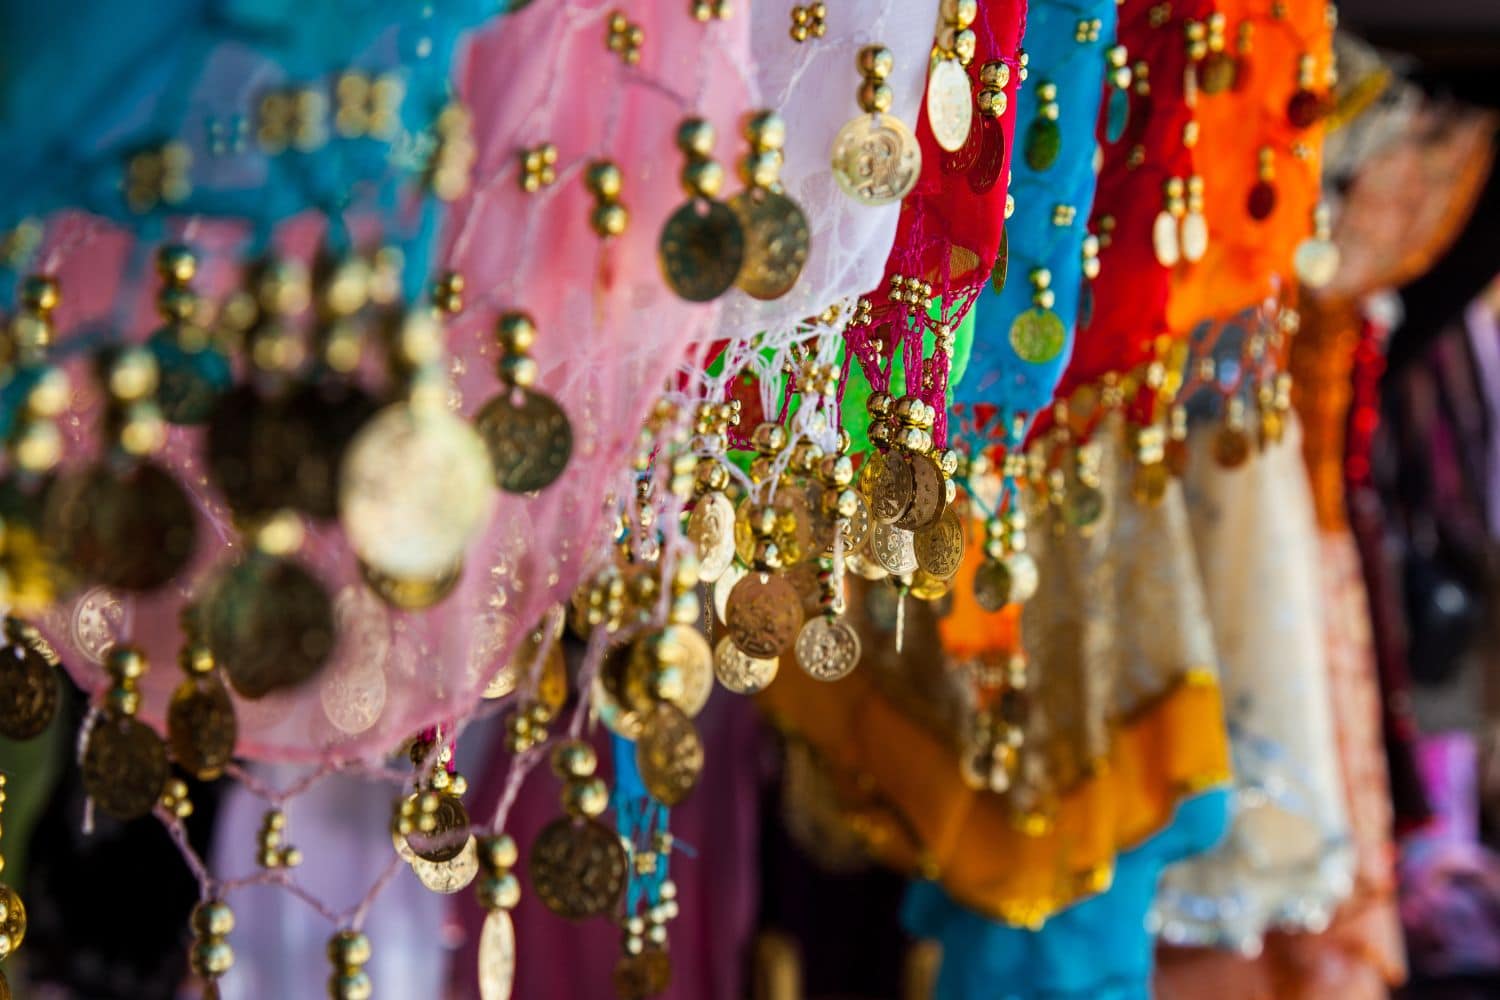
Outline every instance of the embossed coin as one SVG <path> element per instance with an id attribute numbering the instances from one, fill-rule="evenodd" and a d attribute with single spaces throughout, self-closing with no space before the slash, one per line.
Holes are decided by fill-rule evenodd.
<path id="1" fill-rule="evenodd" d="M 1060 317 L 1052 310 L 1034 306 L 1018 314 L 1012 323 L 1009 332 L 1010 345 L 1020 359 L 1029 363 L 1040 364 L 1053 360 L 1061 353 L 1066 343 L 1066 330 Z"/>
<path id="2" fill-rule="evenodd" d="M 824 498 L 830 495 L 822 485 L 814 483 L 806 489 L 813 546 L 824 554 L 832 554 L 834 547 L 836 518 L 825 509 Z M 869 506 L 863 495 L 857 491 L 850 491 L 855 503 L 854 514 L 844 520 L 843 547 L 845 552 L 855 551 L 863 544 L 870 527 Z"/>
<path id="3" fill-rule="evenodd" d="M 778 656 L 793 644 L 802 621 L 800 600 L 791 585 L 779 575 L 752 572 L 737 584 L 728 598 L 726 624 L 730 636 L 741 651 L 758 658 L 768 658 Z"/>
<path id="4" fill-rule="evenodd" d="M 775 677 L 779 668 L 779 659 L 753 657 L 740 650 L 728 635 L 719 640 L 714 652 L 714 673 L 721 684 L 731 691 L 741 694 L 753 694 L 767 687 Z"/>
<path id="5" fill-rule="evenodd" d="M 509 911 L 498 909 L 487 913 L 479 938 L 477 970 L 480 1000 L 510 1000 L 514 986 L 516 948 L 513 922 Z"/>
<path id="6" fill-rule="evenodd" d="M 668 702 L 659 702 L 645 719 L 642 735 L 636 744 L 636 759 L 643 783 L 651 796 L 664 805 L 675 806 L 684 800 L 696 786 L 703 768 L 704 756 L 701 741 L 693 724 L 677 707 Z"/>
<path id="7" fill-rule="evenodd" d="M 796 202 L 782 194 L 762 188 L 750 188 L 732 197 L 728 204 L 740 222 L 745 240 L 744 259 L 735 284 L 751 297 L 762 300 L 774 300 L 786 295 L 795 285 L 807 260 L 810 246 L 809 226 L 805 215 Z"/>
<path id="8" fill-rule="evenodd" d="M 976 602 L 985 610 L 991 612 L 999 611 L 1009 603 L 1022 603 L 1034 595 L 1039 581 L 1036 563 L 1028 552 L 1015 552 L 1001 560 L 985 559 L 975 571 L 974 592 Z"/>
<path id="9" fill-rule="evenodd" d="M 625 703 L 638 712 L 645 713 L 658 697 L 665 697 L 689 717 L 696 717 L 702 710 L 712 689 L 713 677 L 713 654 L 704 637 L 689 625 L 670 624 L 661 630 L 641 637 L 632 646 L 624 677 Z"/>
<path id="10" fill-rule="evenodd" d="M 13 740 L 28 740 L 42 734 L 56 715 L 59 700 L 58 683 L 54 665 L 40 650 L 14 637 L 0 649 L 0 736 Z"/>
<path id="11" fill-rule="evenodd" d="M 798 485 L 781 485 L 768 503 L 775 513 L 775 535 L 783 565 L 791 566 L 815 555 L 814 524 L 807 492 Z M 736 510 L 734 529 L 734 541 L 737 554 L 742 562 L 749 564 L 754 560 L 756 537 L 750 520 L 759 505 L 747 495 Z"/>
<path id="12" fill-rule="evenodd" d="M 962 523 L 955 511 L 948 507 L 935 524 L 914 533 L 914 552 L 919 568 L 935 577 L 946 580 L 957 574 L 964 552 L 964 533 Z"/>
<path id="13" fill-rule="evenodd" d="M 105 813 L 122 821 L 128 821 L 148 814 L 158 801 L 169 775 L 166 746 L 149 726 L 131 717 L 108 718 L 104 716 L 89 732 L 82 764 L 82 778 L 86 792 Z"/>
<path id="14" fill-rule="evenodd" d="M 960 151 L 967 139 L 973 122 L 974 102 L 969 78 L 957 59 L 942 59 L 933 66 L 927 82 L 926 103 L 927 118 L 935 140 L 942 149 L 951 152 Z"/>
<path id="15" fill-rule="evenodd" d="M 917 452 L 906 456 L 912 475 L 913 488 L 912 501 L 903 514 L 895 520 L 895 525 L 910 531 L 916 531 L 936 523 L 942 514 L 946 503 L 946 484 L 940 468 L 932 457 Z"/>
<path id="16" fill-rule="evenodd" d="M 612 983 L 617 1000 L 644 1000 L 663 994 L 671 984 L 672 961 L 666 952 L 656 948 L 651 948 L 636 954 L 625 954 L 617 962 L 612 973 Z"/>
<path id="17" fill-rule="evenodd" d="M 555 820 L 543 829 L 533 842 L 528 862 L 531 881 L 538 897 L 549 910 L 567 919 L 578 920 L 610 912 L 617 905 L 625 886 L 628 860 L 618 835 L 595 820 L 575 820 L 565 817 Z"/>
<path id="18" fill-rule="evenodd" d="M 842 619 L 829 620 L 826 616 L 819 615 L 808 620 L 798 634 L 795 650 L 798 663 L 807 674 L 817 680 L 834 681 L 848 675 L 858 664 L 861 652 L 861 644 L 857 633 Z"/>
<path id="19" fill-rule="evenodd" d="M 476 416 L 475 425 L 488 450 L 497 486 L 510 493 L 527 493 L 545 488 L 557 480 L 567 466 L 573 447 L 572 426 L 565 412 L 552 397 L 544 393 L 518 387 L 491 398 Z"/>
<path id="20" fill-rule="evenodd" d="M 891 575 L 902 575 L 910 573 L 917 568 L 913 535 L 911 531 L 897 526 L 877 523 L 872 529 L 868 547 L 876 562 Z"/>
<path id="21" fill-rule="evenodd" d="M 439 792 L 436 811 L 433 815 L 436 822 L 432 831 L 411 834 L 406 838 L 416 857 L 435 863 L 447 862 L 457 857 L 472 838 L 459 837 L 459 832 L 467 829 L 470 824 L 469 815 L 460 798 L 449 792 Z"/>
<path id="22" fill-rule="evenodd" d="M 233 706 L 225 687 L 216 676 L 189 677 L 178 685 L 169 703 L 166 722 L 168 744 L 178 765 L 203 780 L 211 780 L 219 775 L 232 757 L 237 736 L 237 726 Z"/>
<path id="23" fill-rule="evenodd" d="M 746 250 L 746 235 L 736 214 L 723 202 L 700 198 L 684 203 L 668 218 L 661 235 L 658 248 L 659 260 L 666 280 L 676 294 L 685 300 L 697 302 L 711 301 L 732 287 L 741 270 Z"/>
<path id="24" fill-rule="evenodd" d="M 273 691 L 298 686 L 318 673 L 326 663 L 334 645 L 335 627 L 332 603 L 324 586 L 297 562 L 253 550 L 244 560 L 228 568 L 209 587 L 202 604 L 205 641 L 236 691 L 247 698 L 259 698 Z"/>
<path id="25" fill-rule="evenodd" d="M 407 862 L 425 887 L 431 891 L 443 894 L 453 894 L 470 885 L 478 873 L 479 865 L 477 847 L 474 837 L 470 836 L 454 858 L 441 862 L 430 862 L 414 854 Z"/>
<path id="26" fill-rule="evenodd" d="M 335 666 L 325 672 L 320 682 L 320 701 L 325 717 L 341 732 L 354 735 L 367 731 L 378 721 L 384 710 L 388 687 L 381 659 L 363 660 L 341 657 Z"/>
<path id="27" fill-rule="evenodd" d="M 693 542 L 698 559 L 700 580 L 711 583 L 719 578 L 733 561 L 735 554 L 735 509 L 730 500 L 721 492 L 712 491 L 699 498 L 688 518 L 686 528 L 687 537 Z"/>
<path id="28" fill-rule="evenodd" d="M 894 451 L 872 460 L 879 463 L 872 473 L 869 503 L 871 516 L 877 524 L 893 524 L 909 511 L 914 498 L 915 488 L 914 475 L 909 457 L 904 452 Z"/>
<path id="29" fill-rule="evenodd" d="M 26 910 L 22 899 L 16 891 L 8 886 L 0 885 L 0 926 L 0 933 L 4 934 L 8 941 L 8 954 L 13 954 L 23 943 L 28 927 Z"/>
<path id="30" fill-rule="evenodd" d="M 85 578 L 118 590 L 139 591 L 155 590 L 175 577 L 189 562 L 197 545 L 193 507 L 177 480 L 153 462 L 141 462 L 119 475 L 103 464 L 61 477 L 47 493 L 43 536 L 62 561 L 76 567 Z"/>
<path id="31" fill-rule="evenodd" d="M 468 545 L 487 522 L 494 500 L 493 473 L 486 445 L 469 424 L 441 408 L 419 408 L 400 403 L 385 408 L 365 425 L 346 452 L 340 480 L 340 519 L 352 548 L 361 561 L 378 571 L 400 579 L 435 580 L 460 565 Z"/>
<path id="32" fill-rule="evenodd" d="M 874 113 L 859 116 L 848 121 L 836 135 L 831 152 L 832 169 L 835 179 L 845 193 L 866 205 L 877 206 L 899 201 L 914 187 L 920 174 L 922 161 L 920 147 L 908 127 L 895 115 Z"/>

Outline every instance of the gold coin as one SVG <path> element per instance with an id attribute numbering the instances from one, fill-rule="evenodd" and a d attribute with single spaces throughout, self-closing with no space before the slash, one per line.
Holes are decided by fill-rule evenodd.
<path id="1" fill-rule="evenodd" d="M 910 454 L 907 458 L 912 475 L 912 501 L 894 523 L 898 526 L 909 531 L 916 531 L 934 525 L 942 515 L 946 502 L 946 482 L 936 461 L 930 456 L 923 454 Z"/>
<path id="2" fill-rule="evenodd" d="M 956 512 L 951 507 L 946 509 L 936 523 L 915 533 L 913 542 L 915 555 L 919 568 L 939 579 L 949 579 L 957 573 L 964 553 L 965 544 L 963 525 Z"/>
<path id="3" fill-rule="evenodd" d="M 947 578 L 939 577 L 918 568 L 912 575 L 912 581 L 909 591 L 910 595 L 920 600 L 927 601 L 936 601 L 947 595 L 952 590 L 953 582 L 951 577 Z"/>
<path id="4" fill-rule="evenodd" d="M 775 677 L 779 668 L 779 659 L 753 657 L 740 650 L 729 636 L 723 636 L 715 647 L 714 662 L 714 672 L 720 683 L 729 690 L 741 694 L 754 694 L 767 687 Z"/>
<path id="5" fill-rule="evenodd" d="M 942 59 L 935 62 L 929 74 L 926 93 L 926 105 L 927 119 L 934 139 L 941 148 L 949 152 L 955 152 L 963 148 L 971 130 L 974 110 L 974 99 L 968 76 L 957 59 Z"/>
<path id="6" fill-rule="evenodd" d="M 1103 516 L 1105 500 L 1103 492 L 1096 487 L 1076 482 L 1066 493 L 1063 500 L 1062 511 L 1065 522 L 1085 535 L 1089 534 Z"/>
<path id="7" fill-rule="evenodd" d="M 632 645 L 630 656 L 623 676 L 625 703 L 637 712 L 645 713 L 660 696 L 671 702 L 689 717 L 696 717 L 702 710 L 712 689 L 713 677 L 713 654 L 705 638 L 692 627 L 680 624 L 669 624 L 661 630 L 640 637 Z"/>
<path id="8" fill-rule="evenodd" d="M 758 658 L 777 657 L 793 644 L 803 618 L 800 601 L 793 587 L 780 575 L 756 572 L 748 575 L 737 584 L 728 598 L 726 624 L 730 636 L 741 651 Z"/>
<path id="9" fill-rule="evenodd" d="M 319 696 L 324 715 L 334 727 L 346 734 L 357 735 L 371 728 L 383 713 L 387 697 L 388 687 L 381 659 L 365 660 L 348 657 L 324 672 L 320 681 Z"/>
<path id="10" fill-rule="evenodd" d="M 453 858 L 442 862 L 430 862 L 414 854 L 408 861 L 410 867 L 425 887 L 431 891 L 443 894 L 452 894 L 460 891 L 472 883 L 479 870 L 477 847 L 474 836 L 470 836 Z"/>
<path id="11" fill-rule="evenodd" d="M 598 821 L 561 817 L 545 827 L 533 842 L 528 860 L 529 875 L 537 896 L 550 911 L 567 919 L 579 920 L 611 912 L 618 903 L 625 887 L 628 861 L 619 837 Z"/>
<path id="12" fill-rule="evenodd" d="M 438 804 L 434 814 L 435 826 L 431 831 L 414 832 L 406 837 L 408 844 L 418 858 L 435 863 L 441 863 L 453 860 L 463 851 L 470 838 L 460 837 L 460 831 L 466 831 L 470 824 L 469 815 L 460 798 L 449 791 L 438 792 Z"/>
<path id="13" fill-rule="evenodd" d="M 806 262 L 810 246 L 810 234 L 806 216 L 796 202 L 782 194 L 762 188 L 749 188 L 730 199 L 729 206 L 739 220 L 745 239 L 745 256 L 736 281 L 738 287 L 752 297 L 761 300 L 774 300 L 786 295 L 795 285 Z"/>
<path id="14" fill-rule="evenodd" d="M 646 716 L 642 734 L 636 745 L 636 761 L 645 787 L 654 799 L 666 806 L 676 806 L 686 798 L 696 786 L 704 765 L 704 753 L 700 738 L 693 724 L 680 709 L 668 702 L 661 702 Z"/>
<path id="15" fill-rule="evenodd" d="M 463 574 L 463 563 L 459 564 L 433 578 L 404 578 L 381 572 L 361 561 L 356 560 L 363 580 L 378 597 L 387 604 L 400 610 L 415 611 L 432 607 L 444 599 L 455 589 Z"/>
<path id="16" fill-rule="evenodd" d="M 461 563 L 470 543 L 488 522 L 494 499 L 494 473 L 485 442 L 470 425 L 441 406 L 425 407 L 401 403 L 388 406 L 365 424 L 346 451 L 340 475 L 339 519 L 355 555 L 374 570 L 404 580 L 437 580 Z"/>
<path id="17" fill-rule="evenodd" d="M 182 681 L 173 693 L 168 707 L 166 723 L 168 744 L 175 760 L 179 766 L 205 781 L 216 778 L 233 756 L 237 735 L 237 727 L 233 705 L 223 683 L 214 675 L 203 677 L 190 677 Z"/>
<path id="18" fill-rule="evenodd" d="M 888 573 L 897 576 L 912 573 L 918 566 L 915 553 L 913 532 L 893 525 L 877 522 L 872 528 L 868 548 L 876 563 Z"/>
<path id="19" fill-rule="evenodd" d="M 82 779 L 86 792 L 105 813 L 124 822 L 146 815 L 156 804 L 170 775 L 165 744 L 150 727 L 131 717 L 108 718 L 102 716 L 89 732 L 82 765 Z"/>
<path id="20" fill-rule="evenodd" d="M 710 302 L 732 287 L 741 270 L 745 254 L 745 233 L 735 213 L 723 202 L 697 197 L 683 204 L 668 218 L 661 235 L 658 248 L 660 266 L 668 284 L 679 297 L 692 302 Z"/>
<path id="21" fill-rule="evenodd" d="M 722 492 L 712 491 L 698 499 L 687 520 L 686 535 L 693 544 L 698 558 L 700 580 L 711 583 L 719 578 L 730 565 L 736 555 L 735 536 L 736 511 L 732 503 Z"/>
<path id="22" fill-rule="evenodd" d="M 255 699 L 275 691 L 298 686 L 316 675 L 325 665 L 333 649 L 336 633 L 332 602 L 324 586 L 297 562 L 255 551 L 223 572 L 208 588 L 202 606 L 204 638 L 233 688 L 244 697 Z"/>
<path id="23" fill-rule="evenodd" d="M 50 647 L 40 648 L 15 631 L 6 645 L 0 648 L 0 735 L 12 740 L 29 740 L 41 734 L 56 716 L 59 701 L 58 682 L 55 670 L 55 654 L 49 657 Z M 6 632 L 13 633 L 13 626 L 7 621 Z"/>
<path id="24" fill-rule="evenodd" d="M 974 581 L 974 594 L 977 603 L 986 611 L 995 612 L 1012 603 L 1023 603 L 1035 594 L 1039 581 L 1039 573 L 1036 563 L 1029 553 L 1023 551 L 1010 554 L 1003 560 L 986 559 L 976 570 Z"/>
<path id="25" fill-rule="evenodd" d="M 824 499 L 829 493 L 821 484 L 812 484 L 807 490 L 813 545 L 824 554 L 832 554 L 834 550 L 836 517 L 829 514 L 824 508 Z M 843 549 L 845 553 L 855 551 L 863 545 L 868 535 L 871 521 L 869 507 L 863 495 L 857 491 L 850 491 L 855 501 L 855 513 L 844 520 Z"/>
<path id="26" fill-rule="evenodd" d="M 83 577 L 117 590 L 152 591 L 173 579 L 188 564 L 196 548 L 196 526 L 192 504 L 176 479 L 157 465 L 146 460 L 119 475 L 103 464 L 60 477 L 47 494 L 42 528 L 47 543 L 63 562 L 76 568 Z"/>
<path id="27" fill-rule="evenodd" d="M 607 651 L 592 683 L 590 706 L 607 729 L 625 739 L 633 741 L 639 738 L 642 727 L 642 715 L 628 705 L 623 694 L 624 676 L 630 658 L 627 646 L 617 645 Z"/>
<path id="28" fill-rule="evenodd" d="M 908 127 L 893 114 L 870 113 L 849 120 L 836 135 L 831 152 L 831 166 L 836 181 L 845 193 L 866 205 L 876 206 L 899 202 L 915 185 L 920 175 L 922 160 L 920 146 Z"/>
<path id="29" fill-rule="evenodd" d="M 671 984 L 672 967 L 670 957 L 667 952 L 654 948 L 635 954 L 625 954 L 617 962 L 612 973 L 612 983 L 617 1000 L 640 1000 L 661 995 Z"/>
<path id="30" fill-rule="evenodd" d="M 776 515 L 774 539 L 778 546 L 784 566 L 794 565 L 814 555 L 816 546 L 813 519 L 807 491 L 799 486 L 788 484 L 779 486 L 774 495 L 768 502 Z M 751 525 L 752 512 L 758 507 L 755 501 L 747 495 L 741 502 L 737 510 L 734 524 L 734 540 L 736 553 L 742 562 L 748 565 L 754 563 L 756 536 Z"/>
<path id="31" fill-rule="evenodd" d="M 516 950 L 513 920 L 508 910 L 492 910 L 487 914 L 479 937 L 477 971 L 480 1000 L 511 1000 L 515 974 Z"/>
<path id="32" fill-rule="evenodd" d="M 796 657 L 803 670 L 815 680 L 834 681 L 848 675 L 858 664 L 861 653 L 861 645 L 857 632 L 841 619 L 831 619 L 820 615 L 808 620 L 799 632 L 796 643 Z"/>
<path id="33" fill-rule="evenodd" d="M 10 886 L 0 885 L 0 932 L 6 937 L 8 944 L 7 955 L 14 954 L 21 946 L 24 941 L 28 926 L 27 913 L 21 896 Z"/>
<path id="34" fill-rule="evenodd" d="M 715 582 L 713 588 L 713 601 L 716 614 L 718 619 L 721 623 L 727 621 L 727 606 L 729 597 L 736 585 L 749 574 L 749 570 L 743 565 L 739 563 L 734 563 Z"/>
<path id="35" fill-rule="evenodd" d="M 476 415 L 475 425 L 489 452 L 496 485 L 509 493 L 528 493 L 548 487 L 561 476 L 571 456 L 573 444 L 572 428 L 568 416 L 550 395 L 517 386 L 494 397 Z"/>
<path id="36" fill-rule="evenodd" d="M 870 515 L 876 524 L 893 524 L 908 512 L 914 500 L 916 487 L 911 461 L 904 452 L 894 451 L 872 459 L 871 484 L 869 499 Z"/>
<path id="37" fill-rule="evenodd" d="M 821 569 L 819 563 L 813 560 L 806 560 L 788 569 L 781 570 L 781 574 L 792 586 L 799 596 L 804 615 L 817 614 L 821 609 L 821 590 L 819 580 Z"/>

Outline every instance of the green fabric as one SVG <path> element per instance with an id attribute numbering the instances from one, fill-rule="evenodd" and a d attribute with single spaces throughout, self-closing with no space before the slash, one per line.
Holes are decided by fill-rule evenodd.
<path id="1" fill-rule="evenodd" d="M 23 890 L 27 858 L 31 835 L 45 810 L 67 758 L 70 730 L 64 722 L 65 710 L 60 712 L 45 732 L 31 740 L 22 742 L 0 739 L 0 769 L 6 776 L 4 809 L 0 819 L 3 835 L 0 839 L 0 852 L 6 860 L 0 880 L 19 891 Z"/>

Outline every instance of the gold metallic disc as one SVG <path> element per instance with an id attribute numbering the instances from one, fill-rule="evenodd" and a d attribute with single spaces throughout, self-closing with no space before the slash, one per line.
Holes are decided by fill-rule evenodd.
<path id="1" fill-rule="evenodd" d="M 802 669 L 815 680 L 835 681 L 848 675 L 858 665 L 861 653 L 861 644 L 856 631 L 840 618 L 830 620 L 825 616 L 819 615 L 808 620 L 802 627 L 796 641 L 796 658 Z"/>
<path id="2" fill-rule="evenodd" d="M 423 610 L 439 603 L 455 589 L 463 574 L 463 567 L 461 563 L 434 578 L 403 578 L 384 573 L 360 561 L 359 566 L 361 578 L 380 599 L 392 607 L 407 611 Z"/>
<path id="3" fill-rule="evenodd" d="M 700 580 L 711 583 L 719 578 L 733 561 L 735 554 L 735 509 L 732 503 L 722 492 L 712 491 L 697 500 L 687 520 L 686 534 L 694 546 L 698 560 Z"/>
<path id="4" fill-rule="evenodd" d="M 168 706 L 166 723 L 168 744 L 176 764 L 203 780 L 211 780 L 217 777 L 232 757 L 237 737 L 237 726 L 233 705 L 222 681 L 217 676 L 188 677 L 176 687 Z"/>
<path id="5" fill-rule="evenodd" d="M 795 640 L 803 619 L 800 601 L 794 588 L 778 574 L 752 572 L 737 584 L 728 598 L 726 624 L 730 636 L 742 652 L 758 658 L 776 657 L 789 648 Z"/>
<path id="6" fill-rule="evenodd" d="M 893 525 L 877 523 L 872 529 L 868 547 L 875 561 L 888 573 L 894 575 L 908 574 L 917 569 L 913 532 Z"/>
<path id="7" fill-rule="evenodd" d="M 431 891 L 443 894 L 452 894 L 460 891 L 472 883 L 479 870 L 477 847 L 474 836 L 470 836 L 453 858 L 442 862 L 430 862 L 414 854 L 407 862 L 423 885 Z"/>
<path id="8" fill-rule="evenodd" d="M 611 912 L 618 903 L 624 890 L 627 872 L 627 858 L 619 837 L 600 822 L 562 817 L 545 827 L 533 842 L 528 861 L 529 874 L 537 896 L 553 913 L 568 919 L 579 920 Z"/>
<path id="9" fill-rule="evenodd" d="M 7 938 L 8 946 L 7 955 L 14 954 L 24 941 L 28 927 L 27 913 L 21 896 L 9 886 L 0 885 L 0 911 L 4 912 L 0 919 L 0 932 Z"/>
<path id="10" fill-rule="evenodd" d="M 915 532 L 913 541 L 914 553 L 919 568 L 940 579 L 949 579 L 957 573 L 964 553 L 965 546 L 963 525 L 956 512 L 951 507 L 946 509 L 935 524 Z"/>
<path id="11" fill-rule="evenodd" d="M 810 246 L 810 233 L 806 216 L 796 202 L 780 193 L 762 188 L 750 188 L 730 198 L 729 206 L 738 218 L 745 236 L 745 257 L 735 284 L 752 297 L 761 300 L 775 300 L 787 294 L 795 285 L 807 260 Z"/>
<path id="12" fill-rule="evenodd" d="M 489 400 L 476 416 L 475 425 L 488 450 L 497 487 L 511 493 L 526 493 L 546 488 L 561 476 L 572 454 L 573 436 L 571 423 L 566 413 L 552 397 L 544 393 L 518 387 L 503 392 Z"/>
<path id="13" fill-rule="evenodd" d="M 935 524 L 942 514 L 946 505 L 946 483 L 938 464 L 930 455 L 914 453 L 906 456 L 912 475 L 912 501 L 900 517 L 896 518 L 895 525 L 910 531 L 916 531 Z"/>
<path id="14" fill-rule="evenodd" d="M 870 474 L 869 508 L 871 516 L 877 524 L 894 524 L 909 511 L 915 497 L 915 481 L 910 458 L 906 453 L 894 450 L 889 453 L 872 455 L 870 462 L 875 463 Z"/>
<path id="15" fill-rule="evenodd" d="M 82 765 L 82 778 L 86 792 L 104 813 L 124 822 L 146 815 L 156 804 L 169 777 L 169 769 L 165 745 L 157 734 L 147 725 L 131 717 L 101 717 L 88 734 Z"/>
<path id="16" fill-rule="evenodd" d="M 10 642 L 0 648 L 0 736 L 13 740 L 29 740 L 41 734 L 56 716 L 59 700 L 59 691 L 54 659 L 41 649 L 19 637 L 12 637 Z"/>
<path id="17" fill-rule="evenodd" d="M 245 698 L 260 698 L 273 691 L 299 686 L 320 672 L 330 658 L 336 635 L 332 601 L 323 585 L 297 562 L 255 551 L 225 571 L 209 586 L 202 603 L 204 638 L 232 687 Z"/>
<path id="18" fill-rule="evenodd" d="M 679 297 L 692 302 L 706 302 L 715 299 L 732 287 L 741 270 L 746 250 L 746 236 L 739 219 L 726 203 L 698 197 L 685 203 L 668 218 L 661 235 L 658 250 L 661 267 L 668 284 Z"/>
<path id="19" fill-rule="evenodd" d="M 702 744 L 694 725 L 680 709 L 668 702 L 659 702 L 645 718 L 642 735 L 636 743 L 636 759 L 643 783 L 650 795 L 665 806 L 675 806 L 684 800 L 696 786 L 703 769 L 704 755 Z"/>
<path id="20" fill-rule="evenodd" d="M 121 475 L 102 464 L 60 477 L 47 493 L 43 536 L 62 561 L 77 568 L 82 577 L 120 591 L 151 591 L 171 581 L 189 562 L 196 547 L 196 527 L 192 504 L 176 479 L 153 462 L 139 462 Z"/>
<path id="21" fill-rule="evenodd" d="M 888 113 L 869 113 L 849 120 L 836 135 L 831 152 L 831 164 L 835 179 L 845 193 L 866 205 L 877 206 L 899 202 L 914 187 L 920 174 L 922 162 L 920 146 L 908 127 L 897 117 Z"/>
<path id="22" fill-rule="evenodd" d="M 416 857 L 435 863 L 451 861 L 463 851 L 470 838 L 460 837 L 459 832 L 469 828 L 470 819 L 462 800 L 450 792 L 438 792 L 438 803 L 434 818 L 437 825 L 430 831 L 411 834 L 406 838 Z"/>
<path id="23" fill-rule="evenodd" d="M 510 913 L 502 908 L 487 913 L 479 938 L 477 972 L 480 1000 L 510 1000 L 514 984 L 516 961 L 516 947 L 513 921 Z"/>
<path id="24" fill-rule="evenodd" d="M 973 123 L 974 99 L 969 78 L 958 59 L 941 59 L 934 64 L 928 78 L 926 96 L 927 119 L 934 138 L 940 147 L 949 152 L 955 152 L 963 148 Z"/>
<path id="25" fill-rule="evenodd" d="M 767 687 L 775 677 L 779 668 L 779 660 L 775 658 L 759 658 L 750 656 L 739 649 L 727 634 L 719 640 L 714 652 L 714 672 L 720 683 L 729 690 L 741 694 L 754 694 Z"/>

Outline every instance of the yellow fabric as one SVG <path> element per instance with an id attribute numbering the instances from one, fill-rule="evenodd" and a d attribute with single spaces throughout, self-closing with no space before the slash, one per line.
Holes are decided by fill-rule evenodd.
<path id="1" fill-rule="evenodd" d="M 832 685 L 813 680 L 799 670 L 786 670 L 758 699 L 777 726 L 808 743 L 822 760 L 842 802 L 876 858 L 895 868 L 938 879 L 960 903 L 1010 923 L 1035 926 L 1065 905 L 1108 887 L 1115 857 L 1163 827 L 1182 798 L 1228 779 L 1230 768 L 1219 689 L 1209 673 L 1191 673 L 1166 694 L 1118 726 L 1109 757 L 1097 771 L 1060 797 L 1047 823 L 1018 821 L 1002 797 L 968 788 L 961 776 L 957 751 L 892 704 L 864 670 Z"/>

